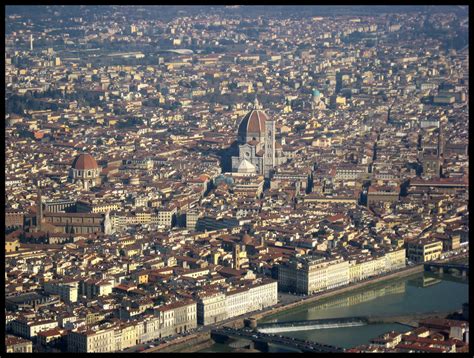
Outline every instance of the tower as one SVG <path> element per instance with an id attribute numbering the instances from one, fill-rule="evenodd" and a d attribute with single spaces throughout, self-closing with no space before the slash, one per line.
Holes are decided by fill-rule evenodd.
<path id="1" fill-rule="evenodd" d="M 113 233 L 113 228 L 112 221 L 110 218 L 110 211 L 107 211 L 105 214 L 103 224 L 103 230 L 106 235 L 109 235 Z"/>
<path id="2" fill-rule="evenodd" d="M 440 157 L 444 156 L 444 150 L 445 142 L 444 133 L 443 124 L 441 121 L 440 124 L 438 132 L 437 141 L 438 153 L 438 157 Z"/>
<path id="3" fill-rule="evenodd" d="M 233 257 L 233 268 L 238 270 L 239 268 L 240 270 L 240 255 L 241 249 L 240 244 L 236 243 L 233 247 L 233 253 L 232 251 Z"/>
<path id="4" fill-rule="evenodd" d="M 33 36 L 34 35 L 30 34 L 30 51 L 33 51 Z"/>
<path id="5" fill-rule="evenodd" d="M 392 119 L 391 116 L 391 112 L 393 105 L 394 107 L 395 100 L 395 98 L 390 105 L 388 109 L 387 116 L 387 121 L 385 122 L 390 123 L 391 119 Z"/>
<path id="6" fill-rule="evenodd" d="M 312 109 L 312 118 L 314 118 L 315 114 L 315 110 L 319 104 L 320 98 L 320 94 L 318 90 L 317 89 L 313 89 L 312 92 L 311 111 Z"/>
<path id="7" fill-rule="evenodd" d="M 37 194 L 36 214 L 36 231 L 41 231 L 42 227 L 43 215 L 43 211 L 42 200 L 41 191 L 40 187 L 38 187 Z"/>
<path id="8" fill-rule="evenodd" d="M 422 155 L 423 177 L 428 178 L 440 178 L 440 163 L 441 165 L 439 154 L 437 148 L 431 149 L 423 149 Z"/>
<path id="9" fill-rule="evenodd" d="M 266 119 L 265 124 L 265 146 L 264 169 L 264 177 L 269 178 L 272 170 L 275 166 L 275 121 Z"/>
<path id="10" fill-rule="evenodd" d="M 291 103 L 288 97 L 287 99 L 286 97 L 285 102 L 285 106 L 283 110 L 284 113 L 290 113 L 292 112 Z"/>

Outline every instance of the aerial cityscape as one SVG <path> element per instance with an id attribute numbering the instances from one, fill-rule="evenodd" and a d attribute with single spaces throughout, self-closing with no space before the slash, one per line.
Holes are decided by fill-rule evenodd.
<path id="1" fill-rule="evenodd" d="M 8 5 L 5 14 L 5 352 L 119 352 L 138 353 L 183 352 L 452 353 L 469 352 L 469 41 L 468 6 L 306 6 Z"/>

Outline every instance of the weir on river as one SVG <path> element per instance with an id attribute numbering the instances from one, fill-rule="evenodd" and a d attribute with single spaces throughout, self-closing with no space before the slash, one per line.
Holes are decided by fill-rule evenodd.
<path id="1" fill-rule="evenodd" d="M 297 309 L 280 312 L 273 315 L 269 315 L 262 319 L 256 318 L 255 334 L 263 334 L 257 331 L 270 323 L 277 324 L 340 317 L 368 317 L 369 325 L 328 329 L 313 329 L 293 332 L 269 333 L 268 335 L 291 337 L 348 348 L 367 343 L 373 338 L 392 330 L 403 333 L 417 326 L 417 322 L 430 316 L 444 317 L 448 314 L 461 309 L 463 303 L 469 301 L 468 288 L 468 280 L 460 275 L 456 277 L 446 273 L 442 275 L 429 272 L 421 272 L 371 286 L 357 289 L 353 291 L 303 305 Z M 212 352 L 229 352 L 233 349 L 225 344 L 219 342 L 205 351 Z M 282 352 L 287 351 L 279 345 L 271 345 L 271 352 Z M 431 283 L 433 278 L 441 281 L 436 284 L 426 284 Z M 377 292 L 367 292 L 373 290 Z"/>
<path id="2" fill-rule="evenodd" d="M 274 333 L 298 331 L 335 328 L 351 327 L 356 326 L 362 326 L 368 324 L 367 318 L 363 317 L 343 317 L 341 318 L 324 319 L 301 321 L 294 321 L 262 324 L 258 326 L 257 331 L 264 333 Z"/>
<path id="3" fill-rule="evenodd" d="M 276 333 L 287 332 L 300 331 L 313 330 L 322 329 L 339 328 L 359 326 L 363 326 L 367 324 L 366 322 L 359 321 L 361 322 L 332 323 L 320 324 L 310 324 L 299 326 L 288 326 L 278 327 L 258 328 L 258 331 L 264 333 Z"/>
<path id="4" fill-rule="evenodd" d="M 381 323 L 395 323 L 408 324 L 405 322 L 412 322 L 416 319 L 419 319 L 431 317 L 444 317 L 451 312 L 437 312 L 415 313 L 408 315 L 378 316 L 368 316 L 346 317 L 313 320 L 291 321 L 259 324 L 257 330 L 262 333 L 272 334 L 275 333 L 312 330 L 349 327 L 360 326 L 364 326 L 368 324 Z"/>

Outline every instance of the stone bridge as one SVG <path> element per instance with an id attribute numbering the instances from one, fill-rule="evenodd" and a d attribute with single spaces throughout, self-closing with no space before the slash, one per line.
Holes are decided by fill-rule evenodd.
<path id="1" fill-rule="evenodd" d="M 441 273 L 441 274 L 445 272 L 456 271 L 460 272 L 463 277 L 465 277 L 470 274 L 469 273 L 469 266 L 468 264 L 447 262 L 446 263 L 440 262 L 429 262 L 424 264 L 424 270 L 427 271 L 433 271 Z"/>
<path id="2" fill-rule="evenodd" d="M 294 348 L 303 352 L 321 353 L 328 352 L 333 353 L 344 352 L 344 349 L 339 347 L 313 342 L 303 340 L 295 338 L 278 336 L 273 334 L 267 334 L 260 332 L 245 330 L 238 330 L 226 327 L 221 329 L 213 329 L 211 332 L 211 336 L 214 341 L 221 343 L 227 343 L 231 338 L 238 341 L 247 340 L 250 342 L 249 347 L 259 350 L 263 352 L 268 352 L 269 349 L 268 344 L 275 344 L 284 346 Z"/>

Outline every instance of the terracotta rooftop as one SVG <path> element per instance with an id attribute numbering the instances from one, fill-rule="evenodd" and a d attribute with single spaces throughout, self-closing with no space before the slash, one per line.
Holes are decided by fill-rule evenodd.
<path id="1" fill-rule="evenodd" d="M 249 133 L 256 134 L 263 134 L 265 130 L 265 121 L 269 120 L 267 116 L 264 111 L 257 109 L 253 109 L 243 118 L 239 125 L 238 132 L 239 136 L 245 136 Z"/>
<path id="2" fill-rule="evenodd" d="M 96 160 L 89 154 L 79 154 L 75 159 L 72 164 L 72 167 L 75 169 L 82 170 L 97 169 L 98 167 Z"/>

